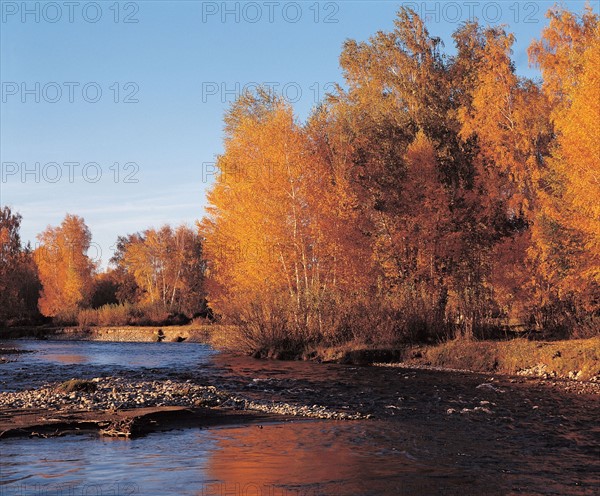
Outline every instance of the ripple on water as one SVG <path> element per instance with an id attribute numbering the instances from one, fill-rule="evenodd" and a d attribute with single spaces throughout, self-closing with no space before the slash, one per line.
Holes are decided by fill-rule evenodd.
<path id="1" fill-rule="evenodd" d="M 272 494 L 299 495 L 334 494 L 344 495 L 375 494 L 401 494 L 432 495 L 441 487 L 447 487 L 446 494 L 458 494 L 462 485 L 469 484 L 474 491 L 483 491 L 490 482 L 434 457 L 422 458 L 414 450 L 412 436 L 387 436 L 387 446 L 375 446 L 369 439 L 385 439 L 386 423 L 302 421 L 282 424 L 272 423 L 260 426 L 226 427 L 208 430 L 193 429 L 156 434 L 128 441 L 99 439 L 92 436 L 66 437 L 58 439 L 6 440 L 2 446 L 6 462 L 3 472 L 6 494 L 19 485 L 26 487 L 45 486 L 48 492 L 59 485 L 78 493 L 84 488 L 101 487 L 103 495 L 111 487 L 135 488 L 138 492 L 132 494 L 155 495 L 176 494 L 180 495 L 219 494 L 226 487 L 234 494 Z M 492 486 L 488 486 L 486 494 L 495 494 Z"/>

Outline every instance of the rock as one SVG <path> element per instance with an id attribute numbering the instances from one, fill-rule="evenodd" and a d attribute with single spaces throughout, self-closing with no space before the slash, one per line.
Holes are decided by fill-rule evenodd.
<path id="1" fill-rule="evenodd" d="M 476 385 L 476 389 L 488 389 L 498 393 L 503 393 L 506 391 L 504 390 L 499 388 L 490 383 L 483 383 L 477 386 Z"/>

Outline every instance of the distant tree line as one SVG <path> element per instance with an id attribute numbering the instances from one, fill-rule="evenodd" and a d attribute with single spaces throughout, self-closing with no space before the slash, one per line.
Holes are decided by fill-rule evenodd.
<path id="1" fill-rule="evenodd" d="M 69 325 L 136 325 L 186 322 L 195 317 L 207 315 L 204 285 L 205 263 L 203 259 L 201 238 L 195 230 L 185 226 L 174 228 L 166 226 L 119 238 L 108 268 L 102 272 L 88 254 L 91 242 L 91 234 L 82 217 L 67 214 L 60 226 L 50 226 L 38 235 L 38 244 L 35 250 L 21 244 L 19 233 L 21 217 L 6 206 L 0 212 L 0 241 L 2 261 L 0 272 L 1 305 L 0 322 L 5 325 L 41 323 L 50 319 L 56 324 Z"/>

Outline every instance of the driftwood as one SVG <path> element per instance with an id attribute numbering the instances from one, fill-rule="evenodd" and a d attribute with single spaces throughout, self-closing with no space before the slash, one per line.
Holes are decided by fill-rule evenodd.
<path id="1" fill-rule="evenodd" d="M 254 412 L 213 408 L 157 407 L 123 410 L 99 411 L 55 411 L 51 412 L 42 410 L 0 410 L 0 438 L 17 437 L 52 437 L 83 433 L 96 432 L 103 436 L 133 438 L 152 432 L 185 427 L 207 427 L 217 425 L 249 423 L 258 423 L 275 419 L 279 421 L 284 420 L 281 415 L 277 416 Z"/>

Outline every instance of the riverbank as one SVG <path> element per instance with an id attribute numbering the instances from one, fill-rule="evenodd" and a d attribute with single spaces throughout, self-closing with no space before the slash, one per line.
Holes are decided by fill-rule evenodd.
<path id="1" fill-rule="evenodd" d="M 217 332 L 222 333 L 225 326 L 197 325 L 192 324 L 179 326 L 148 326 L 86 327 L 20 327 L 0 329 L 0 339 L 37 339 L 67 341 L 95 341 L 118 342 L 183 342 L 210 343 L 211 337 Z"/>
<path id="2" fill-rule="evenodd" d="M 524 376 L 545 379 L 559 379 L 600 382 L 600 335 L 595 338 L 548 341 L 519 337 L 503 340 L 477 340 L 457 339 L 429 345 L 417 345 L 379 346 L 353 342 L 336 346 L 310 346 L 301 353 L 292 353 L 284 349 L 262 349 L 248 351 L 253 357 L 264 359 L 312 361 L 362 366 L 388 364 L 409 368 L 429 368 L 442 371 L 455 371 Z M 215 348 L 236 353 L 235 327 L 220 329 L 216 328 L 211 332 L 209 342 Z"/>
<path id="3" fill-rule="evenodd" d="M 595 338 L 554 341 L 541 341 L 519 338 L 503 341 L 484 341 L 454 340 L 432 345 L 409 345 L 393 348 L 367 347 L 353 343 L 336 347 L 324 347 L 306 352 L 300 356 L 287 356 L 283 353 L 254 353 L 257 358 L 283 358 L 354 365 L 393 365 L 411 368 L 430 368 L 436 370 L 448 370 L 535 377 L 546 379 L 566 379 L 580 381 L 600 382 L 600 336 Z M 28 338 L 63 341 L 148 342 L 186 342 L 205 343 L 221 350 L 236 352 L 234 327 L 218 325 L 188 326 L 132 327 L 47 328 L 43 327 L 0 329 L 0 339 L 24 339 Z"/>
<path id="4" fill-rule="evenodd" d="M 106 474 L 107 459 L 111 473 L 122 470 L 115 478 L 148 482 L 156 474 L 176 474 L 193 462 L 193 481 L 207 468 L 231 462 L 231 472 L 211 475 L 210 480 L 253 482 L 259 473 L 271 484 L 302 484 L 305 489 L 318 482 L 319 494 L 436 494 L 443 486 L 461 489 L 447 494 L 546 494 L 550 483 L 555 494 L 576 495 L 595 494 L 598 489 L 596 427 L 600 412 L 596 383 L 407 368 L 349 365 L 303 361 L 259 360 L 238 354 L 218 353 L 203 343 L 135 343 L 72 341 L 16 340 L 0 344 L 13 350 L 9 362 L 0 365 L 0 428 L 8 431 L 0 441 L 8 475 L 15 485 L 32 473 L 72 472 L 79 448 L 83 467 L 97 466 Z M 134 442 L 106 442 L 97 436 L 138 437 Z M 156 459 L 150 445 L 165 455 L 147 471 L 138 471 Z M 407 470 L 414 474 L 414 488 L 407 489 Z M 122 459 L 110 450 L 114 447 L 127 452 Z M 343 422 L 326 415 L 335 413 L 345 414 Z M 256 461 L 240 473 L 240 462 Z M 184 494 L 179 486 L 165 492 Z M 147 428 L 162 434 L 144 436 Z M 78 472 L 80 481 L 90 477 Z M 352 476 L 358 485 L 347 484 Z M 277 474 L 267 471 L 277 466 Z"/>
<path id="5" fill-rule="evenodd" d="M 514 376 L 536 377 L 544 379 L 564 379 L 580 381 L 588 381 L 600 383 L 600 337 L 586 339 L 554 341 L 533 341 L 521 338 L 504 341 L 479 341 L 455 340 L 433 345 L 416 345 L 395 349 L 331 348 L 320 350 L 316 355 L 320 361 L 365 365 L 374 364 L 409 368 L 499 374 Z"/>
<path id="6" fill-rule="evenodd" d="M 404 349 L 398 362 L 403 366 L 412 368 L 427 367 L 445 370 L 465 370 L 476 372 L 517 376 L 536 377 L 544 379 L 565 379 L 600 383 L 600 337 L 587 339 L 546 342 L 517 339 L 506 341 L 451 341 L 433 346 L 415 346 Z"/>

